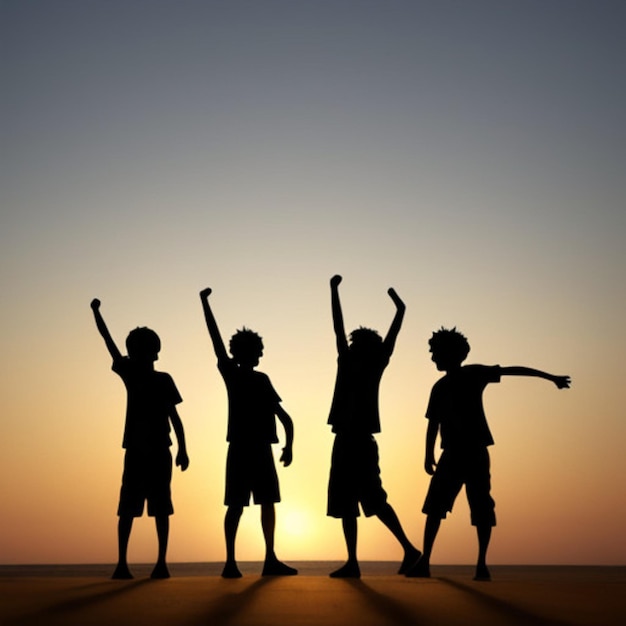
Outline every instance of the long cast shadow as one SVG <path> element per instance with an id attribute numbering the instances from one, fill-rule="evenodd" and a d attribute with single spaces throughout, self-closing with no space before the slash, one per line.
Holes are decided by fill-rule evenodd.
<path id="1" fill-rule="evenodd" d="M 471 596 L 491 610 L 502 615 L 503 623 L 512 626 L 571 626 L 570 622 L 545 618 L 537 614 L 483 592 L 475 587 L 444 577 L 438 577 L 438 580 L 458 590 Z"/>
<path id="2" fill-rule="evenodd" d="M 114 597 L 126 594 L 137 589 L 143 585 L 153 583 L 150 579 L 142 579 L 111 588 L 112 583 L 108 581 L 100 583 L 94 583 L 77 587 L 77 589 L 83 589 L 93 587 L 100 587 L 105 586 L 107 589 L 99 593 L 94 593 L 85 597 L 77 598 L 72 599 L 45 607 L 9 622 L 13 626 L 18 626 L 23 623 L 31 624 L 36 620 L 42 624 L 46 624 L 46 619 L 53 617 L 57 618 L 63 614 L 72 612 L 95 605 L 107 602 Z"/>
<path id="3" fill-rule="evenodd" d="M 255 595 L 264 587 L 276 579 L 273 577 L 261 577 L 261 578 L 245 588 L 244 590 L 237 592 L 225 593 L 223 596 L 206 608 L 206 613 L 193 618 L 180 626 L 223 626 L 231 622 L 234 617 L 241 612 L 248 606 Z"/>
<path id="4" fill-rule="evenodd" d="M 364 597 L 373 610 L 394 624 L 405 626 L 412 625 L 416 625 L 426 622 L 426 618 L 420 615 L 415 611 L 409 609 L 402 604 L 375 590 L 360 579 L 346 578 L 344 580 Z"/>

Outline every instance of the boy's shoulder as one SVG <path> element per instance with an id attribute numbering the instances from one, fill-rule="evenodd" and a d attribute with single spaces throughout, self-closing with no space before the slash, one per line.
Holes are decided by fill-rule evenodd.
<path id="1" fill-rule="evenodd" d="M 461 366 L 457 369 L 447 372 L 435 382 L 434 386 L 443 386 L 449 384 L 454 384 L 470 380 L 476 378 L 481 378 L 485 377 L 491 379 L 499 379 L 501 369 L 499 365 L 469 364 Z"/>

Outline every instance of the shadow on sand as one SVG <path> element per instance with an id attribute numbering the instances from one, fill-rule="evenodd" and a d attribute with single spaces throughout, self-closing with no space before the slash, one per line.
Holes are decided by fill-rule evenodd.
<path id="1" fill-rule="evenodd" d="M 502 623 L 508 626 L 526 626 L 530 624 L 534 626 L 569 626 L 569 622 L 560 621 L 543 617 L 525 609 L 481 591 L 474 585 L 465 584 L 445 577 L 442 577 L 437 580 L 447 585 L 470 596 L 492 614 L 497 614 L 501 615 Z M 482 583 L 488 585 L 491 583 Z"/>

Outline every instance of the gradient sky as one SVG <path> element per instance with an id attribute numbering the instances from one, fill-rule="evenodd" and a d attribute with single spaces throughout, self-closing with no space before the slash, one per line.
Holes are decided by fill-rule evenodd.
<path id="1" fill-rule="evenodd" d="M 115 517 L 121 471 L 125 394 L 91 318 L 90 299 L 100 297 L 104 316 L 120 348 L 130 328 L 146 324 L 160 333 L 163 347 L 157 367 L 172 374 L 185 400 L 179 408 L 187 433 L 191 467 L 173 478 L 174 508 L 169 554 L 171 561 L 221 560 L 227 399 L 202 318 L 198 291 L 211 285 L 216 316 L 225 339 L 244 324 L 262 333 L 266 350 L 259 369 L 269 374 L 296 426 L 294 464 L 279 470 L 283 501 L 278 507 L 277 552 L 284 559 L 344 559 L 341 523 L 324 515 L 332 436 L 326 423 L 336 368 L 328 282 L 335 272 L 344 276 L 341 292 L 348 329 L 362 324 L 386 331 L 395 310 L 385 291 L 393 285 L 407 303 L 407 316 L 381 390 L 382 432 L 378 438 L 384 484 L 409 536 L 421 547 L 424 516 L 420 512 L 429 479 L 423 470 L 426 401 L 438 374 L 429 358 L 427 341 L 434 328 L 457 325 L 473 345 L 468 362 L 526 365 L 573 377 L 573 389 L 560 392 L 547 381 L 509 378 L 487 390 L 484 401 L 496 443 L 492 450 L 493 488 L 499 522 L 489 551 L 492 563 L 626 563 L 626 475 L 623 360 L 626 349 L 624 271 L 626 267 L 626 74 L 626 4 L 620 0 L 424 1 L 3 0 L 0 4 L 1 138 L 0 170 L 1 242 L 1 490 L 3 503 L 0 563 L 113 562 L 116 556 Z M 463 496 L 438 536 L 433 563 L 471 563 L 477 549 Z M 379 521 L 361 518 L 359 552 L 361 559 L 400 559 L 400 549 Z M 263 558 L 258 506 L 245 513 L 238 541 L 239 559 Z M 142 518 L 131 535 L 130 560 L 153 561 L 157 550 L 153 521 Z"/>

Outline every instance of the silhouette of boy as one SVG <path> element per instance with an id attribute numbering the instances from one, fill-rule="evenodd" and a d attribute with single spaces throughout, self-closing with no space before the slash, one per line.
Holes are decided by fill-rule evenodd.
<path id="1" fill-rule="evenodd" d="M 409 541 L 394 510 L 389 503 L 381 482 L 377 442 L 373 435 L 381 431 L 378 401 L 380 381 L 392 354 L 405 312 L 405 306 L 393 288 L 387 291 L 396 306 L 396 314 L 384 341 L 376 331 L 362 327 L 350 333 L 350 344 L 346 337 L 338 289 L 343 277 L 336 275 L 330 280 L 332 313 L 338 353 L 338 366 L 334 394 L 328 421 L 335 433 L 328 489 L 328 516 L 341 518 L 348 555 L 347 563 L 329 575 L 335 578 L 360 578 L 360 569 L 357 557 L 357 520 L 360 504 L 366 516 L 376 515 L 398 540 L 404 550 L 404 556 L 399 573 L 403 573 L 422 555 Z"/>
<path id="2" fill-rule="evenodd" d="M 466 337 L 455 329 L 442 329 L 433 333 L 429 342 L 432 359 L 438 370 L 447 373 L 433 385 L 426 414 L 428 425 L 426 437 L 425 470 L 432 477 L 422 511 L 427 515 L 424 532 L 423 556 L 406 574 L 411 577 L 430 577 L 429 566 L 433 545 L 442 520 L 452 508 L 461 487 L 465 485 L 471 516 L 471 524 L 477 527 L 478 556 L 474 580 L 489 581 L 490 573 L 485 561 L 492 530 L 496 523 L 495 503 L 490 493 L 490 461 L 488 447 L 494 443 L 483 408 L 482 394 L 488 384 L 499 382 L 502 376 L 526 376 L 543 378 L 552 382 L 560 389 L 570 387 L 570 376 L 557 376 L 532 368 L 516 366 L 508 367 L 477 365 L 461 365 L 471 349 Z M 441 437 L 442 453 L 437 463 L 435 460 L 435 444 L 438 432 Z"/>
<path id="3" fill-rule="evenodd" d="M 189 464 L 183 427 L 176 406 L 182 399 L 170 375 L 153 369 L 160 350 L 160 340 L 157 334 L 149 328 L 143 327 L 132 330 L 126 339 L 127 357 L 122 356 L 111 336 L 100 312 L 100 300 L 94 299 L 91 304 L 97 327 L 113 360 L 112 370 L 121 377 L 127 392 L 127 404 L 123 444 L 125 451 L 124 469 L 118 509 L 118 564 L 111 578 L 118 579 L 133 579 L 127 564 L 127 548 L 134 518 L 142 516 L 145 502 L 147 500 L 148 515 L 155 517 L 158 542 L 158 556 L 151 578 L 169 578 L 166 555 L 169 532 L 169 517 L 173 512 L 170 487 L 172 468 L 170 421 L 176 435 L 178 446 L 176 464 L 184 472 Z"/>
<path id="4" fill-rule="evenodd" d="M 279 561 L 274 551 L 275 503 L 280 501 L 279 485 L 271 445 L 278 442 L 275 417 L 279 419 L 285 430 L 286 441 L 280 460 L 286 467 L 292 463 L 293 421 L 280 404 L 281 400 L 266 374 L 254 370 L 263 354 L 262 338 L 256 333 L 246 328 L 238 331 L 232 336 L 229 346 L 232 359 L 227 353 L 208 300 L 212 290 L 207 288 L 199 292 L 207 326 L 217 358 L 217 364 L 226 386 L 228 398 L 228 421 L 227 436 L 228 446 L 225 487 L 225 504 L 227 508 L 224 525 L 226 546 L 226 562 L 221 575 L 225 578 L 238 578 L 242 576 L 235 559 L 235 542 L 238 526 L 244 507 L 249 505 L 251 493 L 255 503 L 261 505 L 261 520 L 266 550 L 264 565 L 262 576 L 278 576 L 297 575 L 297 570 Z"/>

